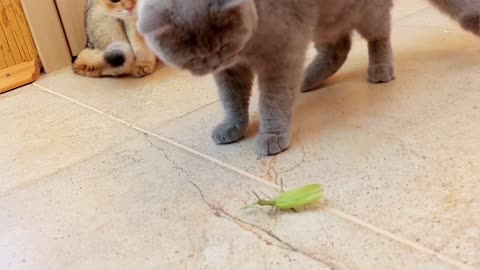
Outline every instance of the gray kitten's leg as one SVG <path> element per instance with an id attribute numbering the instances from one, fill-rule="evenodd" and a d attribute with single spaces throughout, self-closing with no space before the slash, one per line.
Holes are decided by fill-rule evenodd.
<path id="1" fill-rule="evenodd" d="M 268 67 L 273 68 L 259 71 L 260 101 L 260 111 L 261 121 L 260 132 L 257 139 L 257 146 L 258 152 L 262 155 L 273 155 L 281 152 L 287 149 L 290 143 L 291 137 L 290 125 L 293 105 L 296 92 L 300 86 L 302 73 L 303 59 L 301 55 L 297 55 L 290 58 L 293 63 L 285 65 L 279 64 L 273 64 Z"/>
<path id="2" fill-rule="evenodd" d="M 249 115 L 248 111 L 249 107 L 249 102 L 254 76 L 252 70 L 246 66 L 236 66 L 234 67 L 215 74 L 215 78 L 219 92 L 220 98 L 224 108 L 225 114 L 224 120 L 214 130 L 212 136 L 214 141 L 218 144 L 226 144 L 238 141 L 243 137 L 247 129 L 249 120 Z"/>
<path id="3" fill-rule="evenodd" d="M 302 92 L 310 91 L 320 86 L 321 83 L 333 75 L 339 70 L 346 60 L 351 47 L 351 35 L 346 35 L 336 42 L 327 44 L 323 42 L 316 43 L 317 54 L 306 70 L 304 80 L 301 89 Z"/>
<path id="4" fill-rule="evenodd" d="M 393 59 L 393 54 L 391 44 L 389 36 L 388 38 L 383 38 L 371 40 L 368 41 L 369 57 L 368 77 L 370 82 L 375 83 L 385 83 L 390 81 L 395 78 L 394 72 Z"/>
<path id="5" fill-rule="evenodd" d="M 386 5 L 384 10 L 376 10 L 376 13 L 373 13 L 357 27 L 357 29 L 364 38 L 368 41 L 369 57 L 368 77 L 370 82 L 375 83 L 385 83 L 395 79 L 393 60 L 393 55 L 390 37 L 391 29 L 390 6 Z"/>

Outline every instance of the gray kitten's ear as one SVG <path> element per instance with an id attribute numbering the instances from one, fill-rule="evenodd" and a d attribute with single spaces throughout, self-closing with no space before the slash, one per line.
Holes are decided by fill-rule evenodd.
<path id="1" fill-rule="evenodd" d="M 137 23 L 137 27 L 140 33 L 144 34 L 155 33 L 156 35 L 160 35 L 173 29 L 172 19 L 166 14 L 159 14 L 152 8 L 142 8 L 139 13 L 139 18 Z"/>
<path id="2" fill-rule="evenodd" d="M 238 7 L 246 1 L 244 0 L 215 0 L 216 8 L 217 6 L 218 10 L 224 11 L 236 8 Z"/>
<path id="3" fill-rule="evenodd" d="M 148 34 L 152 34 L 158 36 L 163 35 L 169 32 L 174 29 L 173 25 L 168 23 L 164 24 L 157 24 L 149 22 L 139 21 L 138 20 L 137 27 L 137 28 L 141 34 L 145 35 Z"/>

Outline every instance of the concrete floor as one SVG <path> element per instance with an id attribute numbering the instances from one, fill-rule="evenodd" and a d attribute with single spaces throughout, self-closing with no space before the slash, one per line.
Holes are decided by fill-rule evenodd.
<path id="1" fill-rule="evenodd" d="M 210 131 L 223 116 L 212 78 L 197 78 L 164 67 L 145 79 L 92 79 L 76 76 L 68 69 L 44 77 L 35 84 L 0 95 L 0 270 L 31 269 L 401 269 L 480 269 L 480 42 L 422 0 L 402 0 L 395 7 L 393 36 L 397 79 L 389 84 L 371 85 L 366 80 L 367 55 L 365 42 L 357 38 L 347 64 L 323 89 L 299 96 L 295 112 L 293 144 L 288 151 L 275 157 L 259 158 L 255 151 L 255 135 L 258 124 L 256 101 L 252 105 L 251 129 L 244 141 L 226 146 L 216 146 L 210 138 Z M 321 183 L 325 191 L 325 200 L 321 207 L 297 213 L 268 214 L 268 209 L 241 210 L 242 206 L 253 201 L 252 190 L 275 196 L 282 180 L 288 189 L 308 183 Z"/>

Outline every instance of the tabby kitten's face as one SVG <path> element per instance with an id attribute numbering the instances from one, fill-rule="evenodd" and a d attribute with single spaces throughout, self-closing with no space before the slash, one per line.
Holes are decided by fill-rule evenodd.
<path id="1" fill-rule="evenodd" d="M 114 17 L 121 18 L 123 18 L 131 16 L 136 16 L 136 0 L 97 0 L 99 4 L 103 5 L 108 14 L 109 14 Z"/>
<path id="2" fill-rule="evenodd" d="M 253 0 L 141 0 L 139 8 L 139 19 L 138 24 L 140 32 L 144 35 L 146 42 L 162 61 L 178 68 L 189 70 L 193 75 L 204 75 L 221 71 L 238 63 L 241 53 L 253 34 L 257 21 L 257 15 Z"/>

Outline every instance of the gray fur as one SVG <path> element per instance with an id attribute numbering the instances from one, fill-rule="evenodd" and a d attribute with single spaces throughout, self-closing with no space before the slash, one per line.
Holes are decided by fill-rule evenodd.
<path id="1" fill-rule="evenodd" d="M 249 120 L 249 114 L 248 110 L 251 90 L 254 77 L 253 71 L 250 67 L 243 65 L 239 65 L 229 69 L 223 70 L 215 74 L 215 79 L 219 89 L 220 98 L 223 102 L 225 113 L 224 121 L 216 127 L 213 133 L 213 139 L 218 144 L 227 144 L 237 141 L 242 138 L 247 129 Z"/>
<path id="2" fill-rule="evenodd" d="M 393 57 L 390 39 L 390 12 L 393 0 L 180 0 L 141 0 L 139 11 L 139 29 L 144 35 L 148 44 L 162 60 L 171 65 L 188 70 L 197 75 L 214 74 L 225 111 L 225 120 L 214 129 L 213 138 L 216 143 L 221 144 L 234 142 L 242 138 L 248 126 L 248 104 L 254 73 L 258 78 L 260 93 L 260 104 L 261 124 L 258 139 L 258 149 L 261 154 L 267 155 L 276 154 L 287 149 L 290 142 L 290 122 L 295 94 L 300 88 L 304 91 L 316 88 L 326 79 L 331 76 L 342 66 L 346 59 L 351 46 L 351 34 L 355 29 L 368 41 L 369 53 L 368 77 L 371 82 L 380 83 L 394 79 Z M 319 52 L 304 74 L 303 69 L 307 47 L 312 40 Z"/>
<path id="3" fill-rule="evenodd" d="M 464 29 L 473 33 L 480 36 L 480 0 L 430 0 L 431 3 L 436 6 L 441 10 L 452 17 L 453 19 L 457 20 Z"/>

